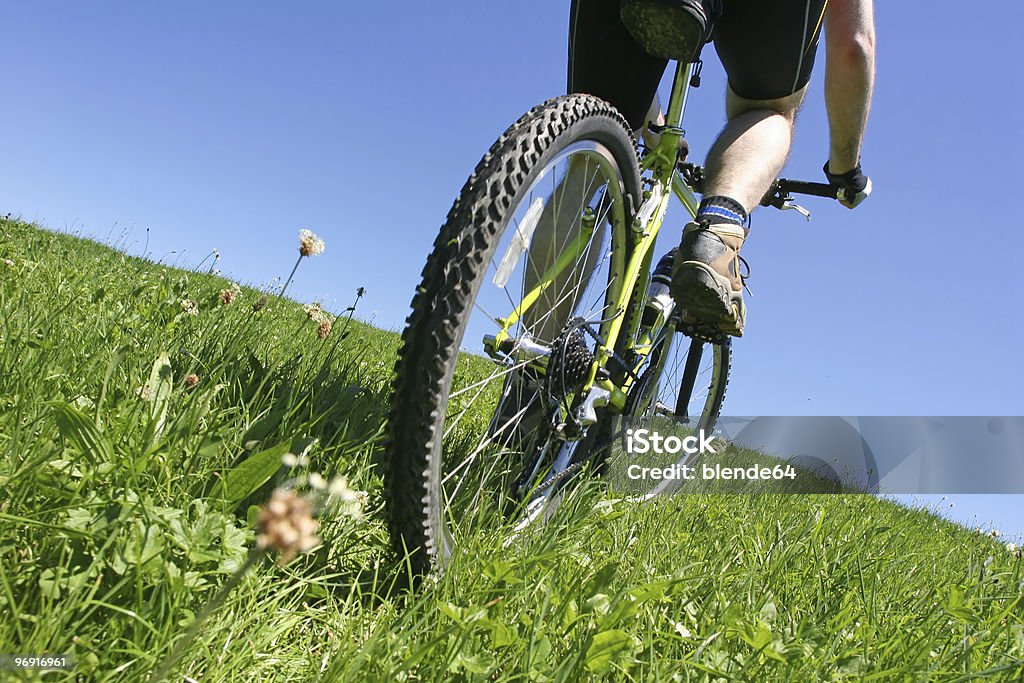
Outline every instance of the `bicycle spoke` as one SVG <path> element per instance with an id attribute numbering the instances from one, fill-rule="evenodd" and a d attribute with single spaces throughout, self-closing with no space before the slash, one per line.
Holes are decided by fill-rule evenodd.
<path id="1" fill-rule="evenodd" d="M 435 563 L 445 566 L 464 535 L 508 516 L 514 506 L 522 517 L 525 492 L 547 485 L 539 494 L 548 501 L 537 519 L 545 519 L 561 498 L 556 488 L 568 480 L 551 472 L 556 468 L 571 475 L 565 464 L 583 441 L 563 447 L 565 436 L 554 430 L 555 419 L 571 419 L 566 406 L 576 407 L 580 394 L 560 396 L 547 382 L 545 364 L 571 352 L 567 345 L 558 350 L 547 348 L 573 316 L 606 324 L 608 302 L 620 292 L 624 258 L 612 249 L 626 248 L 628 207 L 639 203 L 642 187 L 631 133 L 609 104 L 588 95 L 569 95 L 545 104 L 543 131 L 537 129 L 537 111 L 532 111 L 503 134 L 510 143 L 484 157 L 476 171 L 477 182 L 468 182 L 443 227 L 412 305 L 417 323 L 405 329 L 392 400 L 387 451 L 389 471 L 409 474 L 391 478 L 384 494 L 393 511 L 388 521 L 398 552 L 408 548 L 412 571 L 421 575 Z M 509 354 L 494 353 L 486 339 L 494 335 Z M 454 274 L 467 277 L 464 286 L 452 287 Z"/>
<path id="2" fill-rule="evenodd" d="M 525 361 L 520 364 L 509 367 L 485 379 L 450 396 L 450 399 L 454 398 L 468 390 L 475 387 L 479 387 L 479 390 L 469 402 L 468 406 L 462 411 L 459 414 L 450 425 L 446 423 L 445 430 L 443 436 L 448 436 L 462 420 L 463 416 L 467 414 L 475 401 L 481 396 L 491 382 L 499 377 L 506 377 L 516 370 L 525 367 L 529 364 L 529 361 Z M 499 401 L 496 411 L 503 407 Z"/>
<path id="3" fill-rule="evenodd" d="M 473 302 L 471 316 L 482 323 L 467 338 L 459 353 L 484 358 L 477 350 L 484 335 L 504 333 L 513 341 L 527 336 L 540 344 L 549 344 L 571 316 L 594 322 L 602 319 L 619 276 L 612 273 L 613 216 L 623 217 L 615 190 L 610 186 L 605 162 L 588 149 L 575 156 L 570 155 L 545 171 L 546 176 L 531 188 L 510 220 L 501 243 L 491 251 L 480 293 Z M 531 473 L 507 470 L 517 460 L 500 457 L 509 438 L 515 440 L 521 421 L 539 408 L 542 400 L 534 384 L 518 384 L 512 379 L 536 362 L 530 357 L 491 367 L 486 375 L 450 392 L 449 405 L 457 400 L 459 408 L 446 414 L 442 431 L 443 449 L 459 449 L 445 456 L 445 464 L 439 477 L 445 508 L 476 509 L 482 494 L 496 477 L 528 477 Z M 534 302 L 511 327 L 502 328 L 497 309 L 517 310 L 526 295 L 541 285 L 543 277 L 570 248 L 575 256 L 561 271 L 553 274 Z M 466 416 L 482 412 L 493 415 L 490 428 L 478 437 L 459 433 L 472 423 Z M 538 441 L 515 468 L 528 469 L 538 466 L 545 446 Z M 516 243 L 531 245 L 518 255 Z M 500 280 L 496 277 L 501 269 L 511 267 Z M 539 216 L 530 218 L 527 212 L 540 210 Z M 498 457 L 482 456 L 493 449 Z M 583 239 L 585 226 L 591 232 Z"/>

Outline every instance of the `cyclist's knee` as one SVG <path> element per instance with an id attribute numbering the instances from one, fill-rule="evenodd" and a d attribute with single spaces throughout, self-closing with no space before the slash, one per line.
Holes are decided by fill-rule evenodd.
<path id="1" fill-rule="evenodd" d="M 791 122 L 795 119 L 795 115 L 803 100 L 807 90 L 806 86 L 788 96 L 774 99 L 761 100 L 745 98 L 735 93 L 732 89 L 728 88 L 726 107 L 727 111 L 727 116 L 730 120 L 749 111 L 762 110 L 773 111 L 785 117 Z"/>

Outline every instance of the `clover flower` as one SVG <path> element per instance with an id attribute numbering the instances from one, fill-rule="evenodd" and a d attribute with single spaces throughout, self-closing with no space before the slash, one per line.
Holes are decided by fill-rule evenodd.
<path id="1" fill-rule="evenodd" d="M 218 591 L 189 622 L 181 638 L 177 639 L 172 649 L 158 664 L 149 680 L 163 682 L 171 679 L 171 671 L 198 634 L 202 626 L 224 603 L 227 598 L 238 586 L 246 575 L 267 552 L 274 551 L 280 553 L 276 564 L 283 566 L 295 558 L 297 554 L 308 552 L 319 545 L 320 540 L 316 533 L 318 524 L 313 515 L 313 507 L 309 500 L 288 489 L 279 488 L 274 490 L 269 501 L 259 512 L 257 524 L 257 540 L 244 561 L 224 583 Z"/>
<path id="2" fill-rule="evenodd" d="M 279 295 L 283 296 L 291 282 L 299 265 L 304 257 L 316 256 L 322 253 L 325 249 L 325 245 L 323 241 L 312 232 L 306 229 L 301 229 L 299 236 L 299 256 Z"/>
<path id="3" fill-rule="evenodd" d="M 236 283 L 232 283 L 231 287 L 222 290 L 219 294 L 219 300 L 222 305 L 232 305 L 241 293 L 241 289 Z"/>
<path id="4" fill-rule="evenodd" d="M 319 302 L 315 302 L 305 306 L 304 311 L 309 319 L 319 323 L 321 321 L 325 319 L 325 314 Z"/>
<path id="5" fill-rule="evenodd" d="M 301 256 L 307 257 L 321 254 L 325 249 L 325 243 L 318 236 L 308 229 L 301 229 L 299 236 L 299 251 Z"/>
<path id="6" fill-rule="evenodd" d="M 335 476 L 327 486 L 328 498 L 337 504 L 343 513 L 354 519 L 360 519 L 368 501 L 368 492 L 350 489 L 345 476 Z"/>
<path id="7" fill-rule="evenodd" d="M 309 462 L 309 458 L 305 454 L 305 453 L 298 455 L 291 453 L 286 453 L 282 458 L 282 464 L 287 467 L 291 468 L 308 466 Z"/>
<path id="8" fill-rule="evenodd" d="M 317 336 L 321 339 L 325 339 L 331 334 L 332 326 L 331 321 L 327 319 L 323 319 L 318 323 L 317 330 Z"/>
<path id="9" fill-rule="evenodd" d="M 182 309 L 186 314 L 194 316 L 198 314 L 198 307 L 195 301 L 188 299 L 180 299 L 180 305 Z"/>
<path id="10" fill-rule="evenodd" d="M 184 379 L 184 383 L 187 388 L 191 389 L 195 387 L 199 384 L 200 380 L 199 375 L 192 373 L 187 375 Z"/>
<path id="11" fill-rule="evenodd" d="M 285 489 L 275 489 L 268 504 L 259 512 L 258 525 L 257 548 L 277 551 L 280 555 L 278 561 L 279 566 L 287 564 L 298 554 L 310 551 L 321 542 L 316 534 L 318 523 L 313 517 L 313 511 L 310 502 L 293 491 Z"/>

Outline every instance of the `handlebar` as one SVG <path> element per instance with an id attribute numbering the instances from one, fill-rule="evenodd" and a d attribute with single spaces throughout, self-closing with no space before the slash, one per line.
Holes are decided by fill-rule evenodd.
<path id="1" fill-rule="evenodd" d="M 766 194 L 766 199 L 776 194 L 787 195 L 794 194 L 802 194 L 833 199 L 837 199 L 840 186 L 826 183 L 803 181 L 780 178 L 771 187 L 768 194 Z M 762 204 L 767 205 L 772 203 L 765 204 L 765 200 L 762 200 Z"/>
<path id="2" fill-rule="evenodd" d="M 782 209 L 793 199 L 792 194 L 801 194 L 834 199 L 838 199 L 839 186 L 826 183 L 803 181 L 780 178 L 774 181 L 760 203 L 763 206 L 772 206 Z M 697 192 L 704 194 L 704 167 L 695 164 L 681 163 L 679 169 L 685 181 Z"/>

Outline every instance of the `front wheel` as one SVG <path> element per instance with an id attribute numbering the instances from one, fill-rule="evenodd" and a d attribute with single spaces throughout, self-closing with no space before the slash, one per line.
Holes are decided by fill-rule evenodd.
<path id="1" fill-rule="evenodd" d="M 592 334 L 600 335 L 608 322 L 607 306 L 621 296 L 628 246 L 628 221 L 640 201 L 640 182 L 635 145 L 626 123 L 612 106 L 593 96 L 573 95 L 553 99 L 527 113 L 496 141 L 464 186 L 436 240 L 412 304 L 396 369 L 386 451 L 386 501 L 391 535 L 399 555 L 408 554 L 413 573 L 420 575 L 447 562 L 455 548 L 475 532 L 503 523 L 510 505 L 522 504 L 536 482 L 550 476 L 555 463 L 584 436 L 565 429 L 564 415 L 579 405 L 579 371 L 592 357 Z"/>

